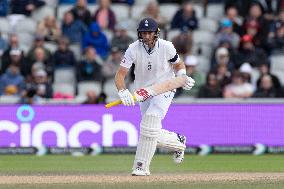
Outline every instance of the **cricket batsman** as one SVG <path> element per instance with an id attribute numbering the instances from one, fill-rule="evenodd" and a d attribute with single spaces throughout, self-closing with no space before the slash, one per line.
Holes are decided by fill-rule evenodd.
<path id="1" fill-rule="evenodd" d="M 138 40 L 131 44 L 126 51 L 120 65 L 115 77 L 115 83 L 118 90 L 118 94 L 124 106 L 133 106 L 135 103 L 134 97 L 126 87 L 125 84 L 125 78 L 132 64 L 135 64 L 135 79 L 134 83 L 136 89 L 148 86 L 179 76 L 185 75 L 186 77 L 186 82 L 182 89 L 189 90 L 193 87 L 195 82 L 191 77 L 186 76 L 185 66 L 183 61 L 181 61 L 172 43 L 168 41 L 159 38 L 159 31 L 158 24 L 151 18 L 145 18 L 140 21 L 137 31 L 138 35 Z M 135 98 L 139 103 L 142 116 L 142 119 L 140 123 L 140 134 L 133 166 L 132 176 L 146 176 L 150 175 L 150 164 L 157 147 L 167 148 L 168 149 L 174 151 L 173 159 L 175 163 L 181 163 L 184 158 L 184 154 L 186 139 L 186 137 L 182 135 L 162 129 L 162 122 L 174 97 L 175 91 L 169 91 L 159 95 L 155 96 L 151 94 L 151 91 L 143 90 L 139 90 L 134 93 Z"/>

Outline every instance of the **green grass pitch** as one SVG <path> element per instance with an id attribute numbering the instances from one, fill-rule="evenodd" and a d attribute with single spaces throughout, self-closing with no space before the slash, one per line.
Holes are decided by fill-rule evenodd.
<path id="1" fill-rule="evenodd" d="M 261 156 L 245 155 L 212 155 L 206 156 L 186 155 L 185 161 L 181 164 L 177 165 L 172 162 L 170 155 L 156 155 L 153 160 L 151 167 L 152 176 L 149 176 L 145 182 L 134 182 L 142 177 L 129 177 L 134 155 L 109 155 L 89 156 L 75 157 L 64 155 L 49 155 L 40 157 L 28 155 L 20 155 L 14 156 L 8 155 L 0 156 L 0 179 L 6 178 L 5 176 L 15 176 L 11 178 L 27 176 L 43 177 L 48 176 L 103 176 L 107 174 L 108 178 L 119 176 L 125 178 L 132 179 L 125 182 L 112 182 L 111 180 L 98 182 L 62 183 L 50 182 L 52 183 L 34 183 L 32 179 L 29 183 L 20 184 L 16 182 L 4 183 L 0 180 L 0 188 L 16 188 L 20 189 L 35 188 L 49 189 L 58 188 L 62 189 L 85 188 L 134 188 L 139 189 L 156 188 L 195 188 L 199 189 L 210 188 L 227 188 L 238 189 L 242 188 L 249 189 L 263 189 L 267 188 L 272 189 L 284 188 L 284 155 L 265 155 Z M 215 173 L 230 174 L 248 173 L 248 175 L 260 173 L 275 174 L 282 175 L 281 179 L 245 180 L 210 180 L 210 175 Z M 186 176 L 194 174 L 208 174 L 209 181 L 187 179 Z M 148 180 L 152 178 L 158 178 L 160 175 L 170 177 L 166 180 L 161 181 L 158 179 Z M 177 175 L 185 177 L 182 181 L 172 180 L 170 179 Z"/>

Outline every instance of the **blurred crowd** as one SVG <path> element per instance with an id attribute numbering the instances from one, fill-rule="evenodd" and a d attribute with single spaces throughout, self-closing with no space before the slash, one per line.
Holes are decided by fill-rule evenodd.
<path id="1" fill-rule="evenodd" d="M 284 0 L 244 0 L 234 1 L 230 0 L 184 1 L 169 0 L 165 1 L 120 0 L 115 1 L 107 0 L 39 0 L 0 0 L 0 54 L 1 58 L 0 69 L 0 96 L 13 96 L 18 98 L 20 103 L 37 103 L 44 99 L 73 99 L 81 95 L 86 97 L 83 103 L 89 104 L 102 103 L 117 96 L 113 81 L 115 73 L 129 44 L 137 40 L 136 28 L 139 20 L 144 17 L 152 17 L 157 21 L 161 30 L 160 37 L 172 41 L 180 56 L 185 62 L 188 75 L 195 79 L 196 85 L 191 91 L 178 90 L 176 96 L 203 98 L 273 98 L 284 97 L 283 80 L 278 76 L 284 73 L 279 70 L 278 75 L 271 72 L 273 57 L 280 57 L 280 61 L 284 66 Z M 127 84 L 131 86 L 134 79 L 133 69 L 129 75 Z M 168 11 L 175 11 L 169 16 L 164 13 Z M 127 18 L 122 19 L 120 14 L 126 14 Z M 114 6 L 123 8 L 114 11 Z M 62 7 L 69 7 L 62 13 Z M 164 11 L 159 10 L 164 6 Z M 43 19 L 38 15 L 44 15 Z M 95 7 L 91 11 L 90 7 Z"/>

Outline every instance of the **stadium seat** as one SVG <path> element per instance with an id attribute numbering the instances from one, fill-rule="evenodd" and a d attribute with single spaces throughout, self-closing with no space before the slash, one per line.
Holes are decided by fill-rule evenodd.
<path id="1" fill-rule="evenodd" d="M 82 81 L 78 83 L 78 95 L 81 96 L 86 96 L 87 91 L 91 90 L 96 92 L 96 93 L 98 96 L 101 92 L 101 83 L 96 81 Z"/>
<path id="2" fill-rule="evenodd" d="M 199 19 L 203 17 L 204 17 L 204 9 L 202 5 L 198 4 L 194 4 L 193 6 L 194 8 L 196 17 Z"/>
<path id="3" fill-rule="evenodd" d="M 166 4 L 161 4 L 160 7 L 160 12 L 161 16 L 166 18 L 166 20 L 170 22 L 173 18 L 173 17 L 178 10 L 179 10 L 180 6 L 176 4 L 168 3 Z"/>
<path id="4" fill-rule="evenodd" d="M 88 4 L 88 7 L 87 7 L 91 14 L 92 16 L 98 8 L 99 6 L 96 4 Z"/>
<path id="5" fill-rule="evenodd" d="M 214 19 L 215 20 L 220 20 L 224 15 L 224 8 L 223 4 L 209 4 L 207 7 L 207 17 L 210 18 Z"/>
<path id="6" fill-rule="evenodd" d="M 43 0 L 46 4 L 47 6 L 55 8 L 58 4 L 58 0 Z"/>
<path id="7" fill-rule="evenodd" d="M 128 5 L 120 4 L 113 4 L 112 3 L 111 8 L 114 12 L 116 17 L 117 22 L 123 21 L 125 19 L 129 18 L 130 8 Z"/>
<path id="8" fill-rule="evenodd" d="M 74 53 L 76 60 L 79 61 L 81 59 L 82 55 L 81 50 L 81 46 L 77 44 L 73 44 L 69 46 L 70 50 Z"/>
<path id="9" fill-rule="evenodd" d="M 36 31 L 36 25 L 37 27 L 36 21 L 32 20 L 34 19 L 28 18 L 26 18 L 17 23 L 17 25 L 15 27 L 16 32 L 19 33 L 24 32 L 34 34 Z"/>
<path id="10" fill-rule="evenodd" d="M 205 44 L 206 45 L 199 44 L 201 45 L 195 44 L 194 44 L 192 48 L 192 53 L 195 55 L 201 55 L 206 57 L 210 59 L 211 59 L 213 51 L 213 48 L 212 47 Z"/>
<path id="11" fill-rule="evenodd" d="M 203 18 L 199 19 L 199 29 L 201 30 L 205 30 L 210 32 L 214 32 L 215 33 L 218 29 L 218 24 L 216 20 L 209 18 Z"/>
<path id="12" fill-rule="evenodd" d="M 279 71 L 277 70 L 272 71 L 270 72 L 279 78 L 277 79 L 279 79 L 282 86 L 284 85 L 284 71 L 283 70 Z"/>
<path id="13" fill-rule="evenodd" d="M 103 32 L 106 36 L 109 43 L 110 43 L 113 37 L 113 32 L 110 30 L 106 30 L 108 29 L 104 30 L 103 31 Z"/>
<path id="14" fill-rule="evenodd" d="M 44 45 L 44 47 L 48 49 L 51 53 L 54 53 L 57 49 L 57 45 L 55 43 L 49 42 L 45 42 Z"/>
<path id="15" fill-rule="evenodd" d="M 8 19 L 7 19 L 3 17 L 4 18 L 0 18 L 0 27 L 1 25 L 0 29 L 1 33 L 9 33 L 11 29 L 11 27 L 9 23 Z"/>
<path id="16" fill-rule="evenodd" d="M 172 41 L 174 37 L 178 36 L 181 32 L 179 29 L 176 29 L 168 31 L 167 36 L 167 40 Z"/>
<path id="17" fill-rule="evenodd" d="M 251 81 L 254 86 L 256 86 L 257 81 L 260 75 L 259 69 L 257 68 L 253 68 L 251 74 Z"/>
<path id="18" fill-rule="evenodd" d="M 277 75 L 275 76 L 279 77 L 279 78 L 283 86 L 284 84 L 284 55 L 273 55 L 270 57 L 271 65 L 271 73 Z"/>
<path id="19" fill-rule="evenodd" d="M 57 11 L 57 20 L 62 21 L 63 17 L 65 12 L 70 11 L 68 10 L 72 9 L 73 5 L 65 4 L 61 5 L 59 5 Z"/>
<path id="20" fill-rule="evenodd" d="M 52 86 L 53 90 L 53 94 L 58 93 L 66 94 L 70 95 L 75 96 L 75 86 L 74 84 L 66 83 L 54 83 Z"/>
<path id="21" fill-rule="evenodd" d="M 32 15 L 32 19 L 33 19 L 38 22 L 42 21 L 45 17 L 50 16 L 55 16 L 55 9 L 53 7 L 47 6 L 45 6 L 41 8 L 34 11 Z"/>
<path id="22" fill-rule="evenodd" d="M 54 83 L 58 84 L 60 83 L 71 84 L 75 84 L 76 80 L 76 77 L 74 68 L 70 68 L 72 67 L 68 68 L 60 68 L 55 70 L 54 73 Z"/>
<path id="23" fill-rule="evenodd" d="M 145 6 L 152 0 L 135 0 L 135 5 L 145 5 Z"/>
<path id="24" fill-rule="evenodd" d="M 107 80 L 104 84 L 103 90 L 107 97 L 109 101 L 109 99 L 113 99 L 111 100 L 116 99 L 118 99 L 119 98 L 117 92 L 117 90 L 115 84 L 114 79 L 109 79 L 111 80 Z"/>
<path id="25" fill-rule="evenodd" d="M 139 5 L 135 4 L 135 5 L 131 7 L 131 17 L 137 21 L 138 21 L 142 18 L 142 14 L 145 9 L 146 6 L 144 5 Z"/>
<path id="26" fill-rule="evenodd" d="M 33 35 L 29 33 L 28 33 L 21 32 L 17 33 L 20 45 L 32 46 L 30 45 L 33 43 L 34 37 Z"/>
<path id="27" fill-rule="evenodd" d="M 137 20 L 129 18 L 130 19 L 127 19 L 119 22 L 119 24 L 118 22 L 116 26 L 123 25 L 121 26 L 126 26 L 128 30 L 129 31 L 133 31 L 137 32 L 138 22 Z"/>
<path id="28" fill-rule="evenodd" d="M 0 103 L 3 104 L 14 104 L 19 103 L 20 99 L 20 97 L 9 95 L 3 95 L 1 96 L 0 97 Z"/>
<path id="29" fill-rule="evenodd" d="M 205 44 L 212 45 L 214 41 L 215 37 L 213 33 L 208 31 L 202 30 L 196 30 L 194 31 L 193 32 L 193 43 L 196 44 Z"/>
<path id="30" fill-rule="evenodd" d="M 210 61 L 207 57 L 203 56 L 197 56 L 198 62 L 198 64 L 196 68 L 197 70 L 202 72 L 204 73 L 208 73 L 208 72 L 210 68 Z"/>
<path id="31" fill-rule="evenodd" d="M 284 55 L 273 55 L 270 57 L 271 65 L 271 70 L 283 70 L 284 72 L 284 63 L 283 65 L 284 59 Z"/>
<path id="32" fill-rule="evenodd" d="M 29 51 L 31 48 L 30 43 L 29 45 L 21 44 L 20 45 L 20 49 L 22 49 L 24 53 L 24 55 L 27 55 Z"/>
<path id="33" fill-rule="evenodd" d="M 137 40 L 138 36 L 137 37 L 137 32 L 135 31 L 129 30 L 128 33 L 129 36 L 133 38 L 134 41 Z"/>

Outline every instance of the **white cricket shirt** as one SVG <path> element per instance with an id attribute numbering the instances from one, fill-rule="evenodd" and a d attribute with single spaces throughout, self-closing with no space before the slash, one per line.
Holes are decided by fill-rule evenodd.
<path id="1" fill-rule="evenodd" d="M 168 41 L 159 38 L 156 42 L 155 47 L 149 52 L 142 42 L 138 40 L 131 44 L 129 46 L 125 53 L 124 57 L 122 60 L 120 65 L 129 69 L 135 63 L 135 70 L 134 68 L 135 77 L 135 81 L 134 81 L 136 89 L 143 87 L 149 86 L 155 83 L 159 83 L 175 76 L 173 66 L 171 65 L 178 63 L 180 59 L 172 43 Z"/>

